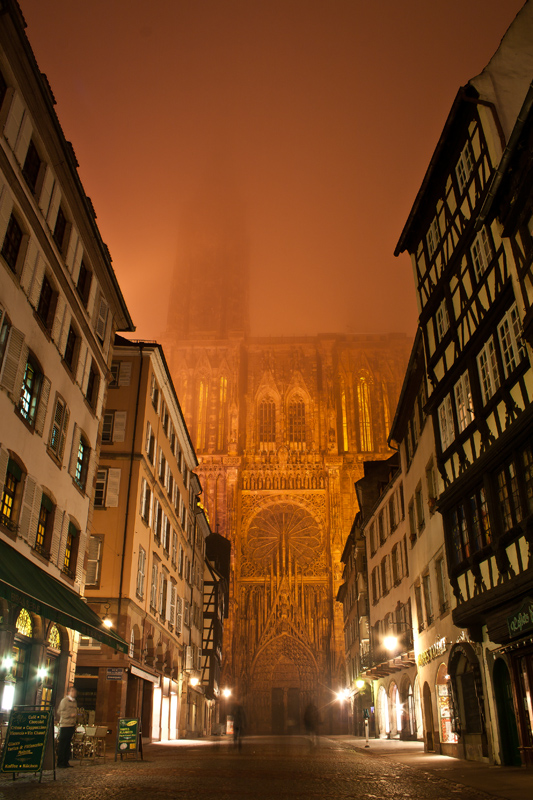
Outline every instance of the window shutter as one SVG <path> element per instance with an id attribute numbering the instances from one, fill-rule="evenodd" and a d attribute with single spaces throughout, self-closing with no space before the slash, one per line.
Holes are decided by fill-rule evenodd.
<path id="1" fill-rule="evenodd" d="M 149 454 L 150 446 L 151 433 L 152 431 L 151 424 L 148 420 L 147 425 L 145 444 L 145 450 L 147 454 Z"/>
<path id="2" fill-rule="evenodd" d="M 24 263 L 21 274 L 20 281 L 21 286 L 26 295 L 28 294 L 34 273 L 37 266 L 37 262 L 39 258 L 39 253 L 35 241 L 29 237 Z"/>
<path id="3" fill-rule="evenodd" d="M 146 505 L 146 492 L 147 484 L 146 480 L 142 477 L 141 486 L 141 494 L 140 513 L 142 518 L 145 519 Z"/>
<path id="4" fill-rule="evenodd" d="M 118 386 L 129 386 L 131 381 L 132 366 L 132 362 L 128 362 L 122 361 L 120 365 L 120 369 L 118 381 Z"/>
<path id="5" fill-rule="evenodd" d="M 75 566 L 76 582 L 82 586 L 84 583 L 84 575 L 85 559 L 87 543 L 87 536 L 88 538 L 87 530 L 84 528 L 79 535 L 80 539 L 77 554 L 77 561 Z M 100 570 L 98 567 L 98 578 Z M 100 547 L 100 556 L 102 551 Z"/>
<path id="6" fill-rule="evenodd" d="M 176 619 L 176 589 L 175 585 L 171 584 L 170 592 L 168 594 L 168 605 L 167 618 L 170 624 L 174 626 Z"/>
<path id="7" fill-rule="evenodd" d="M 79 237 L 78 232 L 74 226 L 71 226 L 71 233 L 65 259 L 66 264 L 70 272 L 72 272 L 76 250 L 79 241 Z"/>
<path id="8" fill-rule="evenodd" d="M 20 517 L 19 533 L 24 540 L 32 547 L 34 547 L 41 501 L 42 491 L 35 479 L 28 475 L 26 477 Z"/>
<path id="9" fill-rule="evenodd" d="M 81 431 L 80 427 L 76 423 L 74 429 L 71 454 L 69 465 L 69 473 L 74 479 L 76 467 L 78 452 L 81 436 Z"/>
<path id="10" fill-rule="evenodd" d="M 80 345 L 78 362 L 76 380 L 77 385 L 81 388 L 83 384 L 85 373 L 85 366 L 88 359 L 88 346 L 82 338 Z"/>
<path id="11" fill-rule="evenodd" d="M 63 460 L 64 453 L 69 422 L 70 412 L 67 406 L 64 412 L 63 425 L 60 439 L 58 457 L 61 462 Z"/>
<path id="12" fill-rule="evenodd" d="M 47 165 L 41 193 L 39 200 L 39 206 L 44 216 L 47 217 L 51 197 L 55 181 L 54 175 L 49 165 Z"/>
<path id="13" fill-rule="evenodd" d="M 86 585 L 89 586 L 93 586 L 98 584 L 100 573 L 100 558 L 102 543 L 102 537 L 98 535 L 91 535 L 89 539 L 88 556 L 87 566 Z M 79 552 L 78 553 L 78 561 L 80 561 Z M 83 558 L 81 560 L 83 563 Z"/>
<path id="14" fill-rule="evenodd" d="M 186 646 L 186 664 L 185 669 L 190 670 L 194 669 L 194 655 L 193 646 Z"/>
<path id="15" fill-rule="evenodd" d="M 202 648 L 198 648 L 197 655 L 197 670 L 200 671 L 202 667 Z"/>
<path id="16" fill-rule="evenodd" d="M 41 437 L 43 433 L 50 393 L 51 383 L 49 379 L 44 375 L 42 382 L 41 390 L 35 424 L 35 432 Z"/>
<path id="17" fill-rule="evenodd" d="M 3 496 L 3 492 L 9 459 L 9 452 L 4 448 L 0 446 L 0 498 Z"/>
<path id="18" fill-rule="evenodd" d="M 62 352 L 60 346 L 60 337 L 63 326 L 63 322 L 66 314 L 66 300 L 60 293 L 57 298 L 56 309 L 51 331 L 51 337 L 52 339 L 58 347 L 59 351 Z"/>
<path id="19" fill-rule="evenodd" d="M 32 133 L 32 125 L 28 114 L 24 113 L 23 119 L 15 149 L 15 156 L 20 166 L 23 167 Z"/>
<path id="20" fill-rule="evenodd" d="M 95 330 L 96 334 L 102 341 L 105 337 L 106 326 L 108 313 L 108 305 L 104 297 L 102 295 L 99 300 L 98 311 L 97 316 L 95 324 Z"/>
<path id="21" fill-rule="evenodd" d="M 63 561 L 59 562 L 58 558 L 61 541 L 61 536 L 64 525 L 65 512 L 57 507 L 56 506 L 54 516 L 54 521 L 52 539 L 50 549 L 50 559 L 53 564 L 57 564 L 61 570 L 63 566 L 64 558 L 64 549 L 63 552 Z"/>
<path id="22" fill-rule="evenodd" d="M 24 113 L 24 107 L 22 99 L 18 93 L 14 92 L 6 123 L 4 129 L 4 135 L 13 151 L 15 148 Z"/>
<path id="23" fill-rule="evenodd" d="M 183 620 L 184 625 L 189 626 L 190 624 L 190 605 L 189 601 L 185 600 L 184 599 Z"/>
<path id="24" fill-rule="evenodd" d="M 3 184 L 0 196 L 0 242 L 4 240 L 13 207 L 11 196 L 5 184 Z"/>
<path id="25" fill-rule="evenodd" d="M 10 395 L 14 394 L 16 389 L 20 391 L 22 380 L 22 373 L 20 376 L 20 381 L 17 380 L 19 371 L 21 374 L 20 364 L 22 360 L 23 350 L 28 350 L 24 346 L 24 334 L 18 329 L 11 327 L 8 336 L 2 369 L 0 375 L 0 385 L 7 390 Z M 25 367 L 25 360 L 23 367 Z"/>
<path id="26" fill-rule="evenodd" d="M 57 557 L 57 564 L 61 568 L 64 562 L 66 548 L 67 536 L 69 525 L 69 516 L 65 510 L 63 517 L 62 530 L 61 528 L 60 538 Z M 72 570 L 72 563 L 70 566 Z"/>
<path id="27" fill-rule="evenodd" d="M 47 223 L 50 230 L 53 231 L 55 227 L 57 220 L 58 213 L 61 201 L 61 195 L 58 184 L 56 182 L 54 189 L 51 202 L 49 208 L 47 216 Z"/>
<path id="28" fill-rule="evenodd" d="M 182 627 L 183 617 L 182 613 L 183 609 L 183 602 L 180 596 L 176 596 L 176 618 L 175 631 L 177 636 L 181 635 L 182 631 Z"/>
<path id="29" fill-rule="evenodd" d="M 96 452 L 94 448 L 90 448 L 88 468 L 87 469 L 87 476 L 85 486 L 85 493 L 91 498 L 93 494 L 95 472 L 97 464 Z"/>
<path id="30" fill-rule="evenodd" d="M 117 507 L 118 505 L 119 494 L 121 473 L 121 469 L 115 468 L 108 468 L 108 476 L 106 498 L 106 507 Z"/>
<path id="31" fill-rule="evenodd" d="M 124 442 L 125 438 L 127 411 L 116 411 L 114 417 L 113 442 Z"/>
<path id="32" fill-rule="evenodd" d="M 38 304 L 45 272 L 45 262 L 39 254 L 36 263 L 32 281 L 28 296 L 31 305 L 35 310 Z"/>

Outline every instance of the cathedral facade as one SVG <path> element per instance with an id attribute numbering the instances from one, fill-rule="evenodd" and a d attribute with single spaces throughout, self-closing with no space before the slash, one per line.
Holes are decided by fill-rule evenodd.
<path id="1" fill-rule="evenodd" d="M 312 701 L 319 707 L 325 730 L 339 731 L 337 691 L 345 686 L 343 611 L 335 599 L 341 580 L 340 557 L 358 507 L 353 483 L 363 475 L 362 461 L 389 457 L 387 438 L 412 343 L 405 335 L 324 335 L 296 338 L 253 338 L 248 335 L 245 281 L 236 281 L 230 293 L 202 291 L 189 272 L 171 312 L 163 346 L 199 462 L 198 472 L 210 525 L 233 543 L 229 617 L 225 627 L 223 683 L 246 708 L 249 733 L 297 733 L 306 705 Z M 208 276 L 216 259 L 205 256 L 201 274 Z M 221 281 L 219 269 L 211 282 Z"/>

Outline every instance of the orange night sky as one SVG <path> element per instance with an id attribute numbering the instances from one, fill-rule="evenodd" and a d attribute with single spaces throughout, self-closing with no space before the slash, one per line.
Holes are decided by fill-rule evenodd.
<path id="1" fill-rule="evenodd" d="M 189 207 L 221 191 L 227 204 L 244 208 L 242 232 L 250 251 L 252 334 L 260 335 L 406 331 L 413 335 L 416 323 L 415 297 L 409 257 L 394 258 L 393 251 L 458 88 L 484 69 L 523 0 L 171 0 L 19 0 L 27 22 L 27 33 L 41 70 L 47 74 L 56 99 L 58 117 L 80 161 L 80 176 L 91 199 L 139 336 L 156 340 L 165 327 L 171 275 L 182 256 L 180 221 Z"/>

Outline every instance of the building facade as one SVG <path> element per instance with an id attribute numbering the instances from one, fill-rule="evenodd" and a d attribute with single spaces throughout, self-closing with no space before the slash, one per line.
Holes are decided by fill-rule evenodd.
<path id="1" fill-rule="evenodd" d="M 50 87 L 39 70 L 24 31 L 24 22 L 17 2 L 3 2 L 0 20 L 0 554 L 0 698 L 4 715 L 16 704 L 56 706 L 73 677 L 80 634 L 93 636 L 113 650 L 126 648 L 125 642 L 102 625 L 102 621 L 83 601 L 88 535 L 91 523 L 91 499 L 99 446 L 99 434 L 111 357 L 111 344 L 116 330 L 134 329 L 112 269 L 109 254 L 96 226 L 94 211 L 79 179 L 74 151 L 61 132 Z"/>
<path id="2" fill-rule="evenodd" d="M 206 734 L 205 694 L 201 679 L 203 638 L 203 608 L 205 541 L 211 530 L 198 500 L 202 488 L 194 472 L 197 462 L 161 346 L 153 342 L 131 341 L 116 337 L 111 368 L 112 377 L 103 418 L 101 455 L 97 468 L 86 586 L 87 603 L 128 642 L 128 652 L 113 655 L 97 641 L 87 636 L 81 640 L 76 679 L 81 704 L 95 712 L 96 722 L 113 729 L 117 719 L 122 716 L 140 718 L 144 739 L 163 741 Z"/>
<path id="3" fill-rule="evenodd" d="M 464 641 L 454 642 L 447 655 L 458 749 L 464 758 L 508 764 L 531 763 L 533 653 L 529 610 L 533 588 L 531 527 L 532 515 L 532 452 L 531 434 L 533 381 L 530 338 L 524 332 L 531 317 L 531 186 L 518 170 L 530 162 L 527 152 L 532 100 L 533 49 L 532 45 L 533 5 L 526 1 L 485 70 L 459 91 L 395 253 L 409 251 L 413 264 L 428 379 L 427 413 L 432 417 L 435 439 L 436 467 L 443 485 L 436 507 L 443 517 L 447 566 L 453 595 L 452 617 L 455 625 L 468 631 Z"/>

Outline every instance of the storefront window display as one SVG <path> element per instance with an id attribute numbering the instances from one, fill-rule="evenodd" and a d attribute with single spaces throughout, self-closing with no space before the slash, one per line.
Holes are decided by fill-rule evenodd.
<path id="1" fill-rule="evenodd" d="M 440 739 L 441 743 L 458 743 L 458 737 L 452 730 L 453 709 L 450 686 L 450 681 L 445 664 L 441 664 L 438 671 L 436 681 L 436 693 L 438 710 Z"/>

